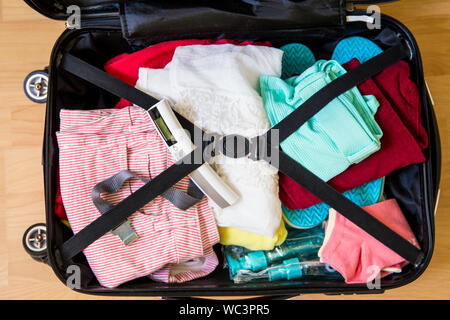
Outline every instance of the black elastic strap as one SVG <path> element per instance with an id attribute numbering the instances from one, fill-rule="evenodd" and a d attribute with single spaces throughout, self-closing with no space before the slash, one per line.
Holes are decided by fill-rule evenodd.
<path id="1" fill-rule="evenodd" d="M 370 234 L 375 233 L 376 238 L 408 261 L 416 263 L 422 254 L 415 247 L 377 220 L 373 218 L 362 209 L 354 204 L 316 176 L 282 153 L 280 153 L 280 170 L 301 185 L 359 226 Z M 118 204 L 115 208 L 104 214 L 62 245 L 61 254 L 66 259 L 73 257 L 94 241 L 124 221 L 125 219 L 202 164 L 177 166 L 172 166 L 151 181 Z M 311 117 L 328 104 L 331 100 L 360 83 L 366 80 L 407 55 L 401 45 L 389 49 L 338 78 L 317 92 L 292 113 L 271 129 L 278 129 L 280 134 L 280 142 L 286 138 L 295 131 Z M 110 92 L 126 99 L 144 108 L 158 102 L 155 99 L 77 58 L 67 54 L 63 60 L 63 65 L 66 70 Z M 193 124 L 183 118 L 179 118 L 182 124 L 192 128 Z M 304 179 L 303 174 L 310 178 Z M 103 221 L 97 221 L 104 217 Z"/>
<path id="2" fill-rule="evenodd" d="M 147 110 L 152 106 L 158 103 L 159 100 L 114 77 L 100 69 L 70 54 L 63 54 L 60 60 L 61 66 L 67 71 L 121 98 L 123 98 Z M 181 125 L 191 133 L 197 130 L 201 133 L 201 129 L 195 126 L 195 125 L 180 114 L 173 110 L 177 117 Z"/>
<path id="3" fill-rule="evenodd" d="M 64 54 L 62 57 L 61 64 L 65 70 L 107 91 L 112 93 L 117 96 L 125 99 L 145 109 L 147 109 L 160 101 L 147 94 L 135 88 L 92 65 L 70 54 Z"/>

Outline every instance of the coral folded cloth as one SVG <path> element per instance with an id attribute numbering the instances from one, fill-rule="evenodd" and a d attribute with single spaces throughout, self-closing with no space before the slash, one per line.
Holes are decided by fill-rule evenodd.
<path id="1" fill-rule="evenodd" d="M 424 162 L 425 159 L 419 144 L 394 110 L 391 104 L 372 79 L 369 79 L 357 86 L 363 95 L 374 95 L 380 104 L 374 120 L 380 125 L 384 135 L 381 139 L 381 149 L 366 159 L 359 163 L 351 166 L 345 171 L 329 181 L 328 183 L 339 192 L 344 192 L 353 189 L 366 183 L 385 176 L 393 171 L 407 166 L 412 164 Z M 301 208 L 304 209 L 321 202 L 320 200 L 287 176 L 280 174 L 280 198 L 285 206 L 292 210 Z M 351 70 L 360 64 L 357 59 L 353 59 L 343 66 Z M 397 66 L 401 67 L 397 64 L 391 67 Z M 382 81 L 381 77 L 378 82 Z M 387 82 L 384 87 L 388 86 Z"/>
<path id="2" fill-rule="evenodd" d="M 334 99 L 280 144 L 285 153 L 323 180 L 327 181 L 345 170 L 352 164 L 360 162 L 379 149 L 382 132 L 374 118 L 379 104 L 374 96 L 362 96 L 356 86 Z M 290 78 L 285 81 L 277 77 L 265 75 L 261 77 L 259 82 L 265 109 L 272 126 L 277 124 L 297 108 L 302 108 L 302 104 L 315 93 L 338 77 L 346 73 L 345 69 L 335 61 L 319 60 L 299 76 Z"/>
<path id="3" fill-rule="evenodd" d="M 238 46 L 230 44 L 221 45 L 195 45 L 178 47 L 171 62 L 163 69 L 155 69 L 141 68 L 136 87 L 160 99 L 164 98 L 171 102 L 174 109 L 206 131 L 221 134 L 238 134 L 250 138 L 265 132 L 270 126 L 263 107 L 261 98 L 256 91 L 258 79 L 262 74 L 280 76 L 282 51 L 271 47 L 250 45 L 246 46 Z M 278 178 L 277 169 L 263 161 L 256 161 L 246 158 L 235 159 L 217 155 L 215 166 L 217 172 L 240 196 L 240 200 L 235 204 L 223 209 L 211 202 L 215 212 L 217 222 L 220 227 L 230 227 L 272 238 L 279 228 L 281 220 L 281 203 L 278 197 Z"/>
<path id="4" fill-rule="evenodd" d="M 333 209 L 330 209 L 329 218 L 326 228 L 324 242 L 319 251 L 319 256 L 321 261 L 327 263 L 344 277 L 346 283 L 366 283 L 372 280 L 379 275 L 382 277 L 392 272 L 401 272 L 401 268 L 408 263 L 403 258 L 367 233 Z M 420 249 L 419 245 L 398 204 L 395 199 L 388 200 L 364 207 L 365 211 L 377 219 L 398 234 Z"/>
<path id="5" fill-rule="evenodd" d="M 91 198 L 92 189 L 98 183 L 123 170 L 128 170 L 141 177 L 152 179 L 175 162 L 164 143 L 160 138 L 147 112 L 139 107 L 128 107 L 121 109 L 75 110 L 60 110 L 60 130 L 57 134 L 59 153 L 61 195 L 72 230 L 76 233 L 101 216 Z M 109 232 L 91 244 L 83 251 L 92 270 L 101 285 L 108 287 L 115 287 L 127 281 L 157 272 L 153 278 L 165 281 L 184 281 L 208 274 L 217 266 L 218 260 L 210 248 L 220 240 L 213 211 L 205 198 L 197 204 L 184 211 L 177 208 L 164 198 L 159 196 L 129 217 L 131 224 L 139 238 L 129 245 L 125 246 L 119 237 Z M 117 193 L 101 195 L 108 201 L 116 204 L 144 185 L 140 179 L 131 179 L 124 184 Z M 183 270 L 194 260 L 203 256 L 207 261 L 202 270 L 186 271 L 174 275 L 169 267 L 179 263 L 188 263 Z M 189 178 L 184 178 L 174 186 L 186 193 L 189 182 Z"/>
<path id="6" fill-rule="evenodd" d="M 104 66 L 105 71 L 117 78 L 133 86 L 135 86 L 138 79 L 139 68 L 143 67 L 156 69 L 163 68 L 171 61 L 176 48 L 181 46 L 194 45 L 226 44 L 229 43 L 237 45 L 259 45 L 270 46 L 270 42 L 258 42 L 248 41 L 240 42 L 228 39 L 187 39 L 185 40 L 178 40 L 163 42 L 159 43 L 133 53 L 124 53 L 109 60 Z M 131 103 L 122 98 L 116 106 L 118 108 L 132 105 Z"/>

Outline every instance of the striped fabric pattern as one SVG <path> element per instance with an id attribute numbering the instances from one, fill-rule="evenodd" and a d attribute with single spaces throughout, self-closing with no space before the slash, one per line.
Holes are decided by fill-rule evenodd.
<path id="1" fill-rule="evenodd" d="M 212 247 L 209 247 L 204 249 L 204 256 L 184 263 L 178 264 L 172 264 L 165 267 L 153 273 L 149 277 L 156 281 L 174 283 L 174 282 L 179 283 L 189 281 L 196 278 L 202 277 L 207 275 L 215 269 L 219 262 L 217 257 Z"/>
<path id="2" fill-rule="evenodd" d="M 173 158 L 160 138 L 146 111 L 138 107 L 129 107 L 122 109 L 72 110 L 60 110 L 60 130 L 57 134 L 60 156 L 60 176 L 61 194 L 72 230 L 76 233 L 100 216 L 91 199 L 91 192 L 94 185 L 122 170 L 129 170 L 141 177 L 152 179 L 176 161 Z M 216 256 L 212 249 L 213 244 L 220 242 L 213 211 L 209 206 L 206 197 L 201 202 L 185 211 L 178 209 L 167 200 L 159 196 L 131 216 L 131 225 L 140 237 L 131 244 L 125 247 L 119 237 L 109 232 L 83 250 L 91 268 L 101 285 L 112 288 L 130 280 L 156 272 L 152 278 L 159 281 L 172 282 L 180 282 L 194 279 L 212 272 L 218 264 Z M 138 179 L 130 179 L 116 194 L 102 196 L 115 205 L 145 184 Z M 191 271 L 187 270 L 172 276 L 171 265 L 185 262 L 202 256 L 206 259 L 201 270 Z M 189 181 L 186 177 L 174 186 L 186 193 Z"/>

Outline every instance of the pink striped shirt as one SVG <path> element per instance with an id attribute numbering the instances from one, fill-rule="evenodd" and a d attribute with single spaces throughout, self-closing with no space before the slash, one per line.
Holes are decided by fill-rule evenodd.
<path id="1" fill-rule="evenodd" d="M 60 155 L 60 181 L 62 198 L 72 230 L 76 233 L 101 216 L 91 200 L 91 192 L 94 185 L 122 170 L 130 170 L 139 176 L 152 179 L 175 162 L 157 133 L 146 111 L 138 107 L 129 107 L 122 109 L 72 110 L 60 110 L 60 130 L 57 134 Z M 178 209 L 167 200 L 159 196 L 131 216 L 131 224 L 140 238 L 126 247 L 119 237 L 109 232 L 90 245 L 83 251 L 91 268 L 101 285 L 108 287 L 115 287 L 127 281 L 154 273 L 151 277 L 155 280 L 169 282 L 181 282 L 209 274 L 218 264 L 216 256 L 212 249 L 213 244 L 220 242 L 213 211 L 208 205 L 206 196 L 201 202 L 185 211 Z M 138 179 L 130 179 L 116 194 L 103 196 L 114 205 L 145 184 Z M 182 263 L 203 256 L 205 260 L 201 268 L 191 271 L 172 272 L 173 264 Z M 189 179 L 186 177 L 176 184 L 176 188 L 187 191 Z"/>

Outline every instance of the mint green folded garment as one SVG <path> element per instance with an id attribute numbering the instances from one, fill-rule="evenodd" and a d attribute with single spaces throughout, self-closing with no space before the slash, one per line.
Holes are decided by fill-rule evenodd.
<path id="1" fill-rule="evenodd" d="M 333 100 L 295 132 L 281 143 L 283 151 L 323 180 L 327 181 L 345 170 L 352 164 L 360 162 L 371 154 L 379 150 L 382 131 L 374 119 L 379 104 L 374 96 L 362 96 L 356 87 L 355 87 Z M 272 76 L 261 76 L 259 80 L 261 93 L 268 118 L 272 126 L 278 123 L 319 90 L 338 77 L 346 73 L 345 69 L 335 61 L 320 60 L 300 75 L 285 80 Z"/>

